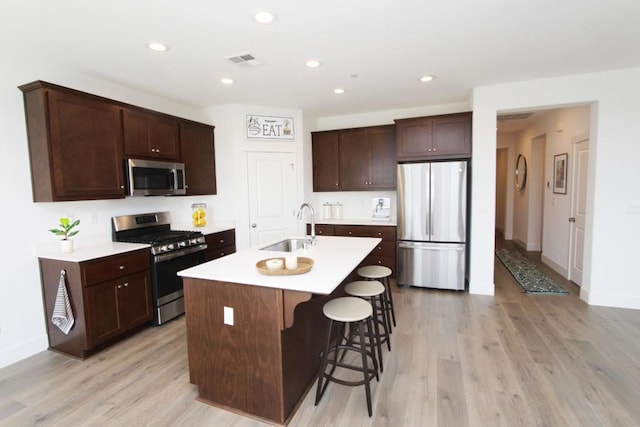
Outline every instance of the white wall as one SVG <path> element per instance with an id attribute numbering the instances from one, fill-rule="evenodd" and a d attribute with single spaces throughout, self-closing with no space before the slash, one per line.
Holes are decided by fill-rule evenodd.
<path id="1" fill-rule="evenodd" d="M 475 165 L 481 162 L 485 167 L 473 169 L 471 266 L 470 288 L 493 293 L 493 269 L 491 260 L 493 247 L 493 203 L 487 204 L 483 199 L 493 200 L 495 172 L 496 126 L 496 112 L 528 108 L 544 108 L 568 106 L 579 104 L 591 104 L 589 175 L 587 201 L 588 216 L 585 249 L 585 267 L 581 298 L 592 304 L 640 309 L 640 294 L 636 268 L 638 253 L 637 242 L 640 238 L 640 192 L 636 189 L 640 176 L 636 164 L 640 154 L 640 147 L 637 143 L 640 89 L 640 69 L 637 68 L 475 88 L 473 98 L 473 157 Z"/>
<path id="2" fill-rule="evenodd" d="M 304 181 L 306 164 L 303 159 L 304 151 L 305 127 L 301 110 L 236 104 L 209 108 L 204 111 L 208 119 L 220 124 L 216 129 L 216 145 L 217 175 L 231 181 L 225 192 L 218 192 L 218 196 L 223 198 L 222 202 L 224 215 L 234 219 L 236 223 L 236 246 L 239 251 L 250 246 L 250 225 L 248 191 L 248 152 L 273 152 L 294 153 L 296 157 L 297 171 L 296 169 L 297 184 L 296 196 L 300 205 L 304 198 Z M 252 139 L 246 138 L 245 119 L 246 114 L 288 117 L 292 117 L 294 121 L 294 139 L 285 141 Z M 292 221 L 300 234 L 305 232 L 305 223 L 292 217 Z"/>

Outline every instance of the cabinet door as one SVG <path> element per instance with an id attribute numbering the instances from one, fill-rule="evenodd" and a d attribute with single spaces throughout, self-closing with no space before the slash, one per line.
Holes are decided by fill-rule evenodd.
<path id="1" fill-rule="evenodd" d="M 124 191 L 122 156 L 122 143 L 119 108 L 97 98 L 50 89 L 48 93 L 49 119 L 50 126 L 51 174 L 53 182 L 53 200 L 68 200 L 124 198 Z M 40 165 L 32 170 L 32 175 L 47 173 L 45 165 Z M 34 177 L 34 182 L 38 181 L 38 177 Z"/>
<path id="2" fill-rule="evenodd" d="M 367 139 L 367 134 L 366 130 L 352 130 L 348 131 L 341 131 L 339 136 L 340 174 L 340 186 L 343 191 L 364 190 L 368 190 L 371 182 L 370 165 L 371 159 L 369 145 Z"/>
<path id="3" fill-rule="evenodd" d="M 438 116 L 433 118 L 433 127 L 432 136 L 433 140 L 432 153 L 433 157 L 441 157 L 448 158 L 452 157 L 459 158 L 467 158 L 471 156 L 471 113 L 464 113 L 462 114 L 455 114 L 443 116 Z"/>
<path id="4" fill-rule="evenodd" d="M 432 124 L 429 118 L 421 118 L 417 119 L 412 119 L 396 120 L 397 149 L 397 160 L 414 160 L 427 159 L 431 156 L 432 134 Z"/>
<path id="5" fill-rule="evenodd" d="M 178 160 L 178 123 L 176 119 L 135 109 L 127 108 L 122 108 L 122 115 L 125 154 L 130 157 L 136 157 L 169 160 Z"/>
<path id="6" fill-rule="evenodd" d="M 119 311 L 118 291 L 117 287 L 120 282 L 116 281 L 107 281 L 87 288 L 86 292 L 87 298 L 87 305 L 85 311 L 87 318 L 87 330 L 89 349 L 116 336 L 121 332 L 121 321 Z"/>
<path id="7" fill-rule="evenodd" d="M 214 127 L 205 125 L 188 122 L 180 122 L 180 135 L 181 155 L 182 161 L 185 165 L 185 171 L 187 187 L 187 195 L 204 195 L 217 193 L 216 180 Z"/>
<path id="8" fill-rule="evenodd" d="M 148 270 L 121 278 L 116 285 L 122 332 L 152 320 L 150 276 Z"/>
<path id="9" fill-rule="evenodd" d="M 371 175 L 369 190 L 396 190 L 396 135 L 394 126 L 386 126 L 372 128 L 367 131 L 367 138 L 370 150 L 370 177 Z"/>
<path id="10" fill-rule="evenodd" d="M 316 132 L 312 133 L 312 153 L 313 175 L 313 191 L 317 192 L 326 191 L 340 191 L 339 141 L 338 132 L 331 131 L 329 132 Z"/>

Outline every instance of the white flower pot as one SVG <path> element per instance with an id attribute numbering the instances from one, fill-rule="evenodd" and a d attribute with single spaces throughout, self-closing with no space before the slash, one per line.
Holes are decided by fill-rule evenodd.
<path id="1" fill-rule="evenodd" d="M 64 253 L 69 253 L 73 252 L 73 240 L 68 239 L 66 240 L 62 240 L 60 241 L 61 251 Z"/>

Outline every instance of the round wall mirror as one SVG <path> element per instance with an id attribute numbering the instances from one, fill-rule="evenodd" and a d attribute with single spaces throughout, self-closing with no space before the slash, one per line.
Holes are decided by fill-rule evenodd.
<path id="1" fill-rule="evenodd" d="M 517 157 L 516 172 L 515 170 L 516 177 L 515 182 L 517 191 L 523 191 L 525 187 L 527 175 L 527 165 L 526 158 L 521 154 Z"/>

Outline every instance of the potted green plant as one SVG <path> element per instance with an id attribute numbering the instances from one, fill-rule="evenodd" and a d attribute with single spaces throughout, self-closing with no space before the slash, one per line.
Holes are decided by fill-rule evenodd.
<path id="1" fill-rule="evenodd" d="M 49 229 L 49 231 L 58 236 L 63 236 L 61 243 L 61 248 L 62 252 L 68 253 L 73 251 L 73 240 L 68 239 L 78 234 L 79 230 L 72 230 L 80 224 L 80 220 L 76 220 L 72 222 L 69 218 L 63 216 L 60 220 L 59 228 Z"/>

